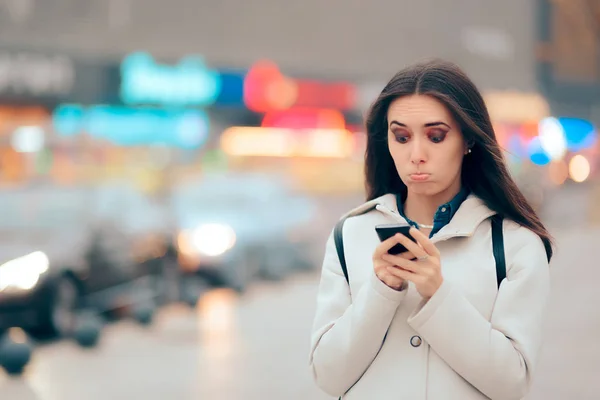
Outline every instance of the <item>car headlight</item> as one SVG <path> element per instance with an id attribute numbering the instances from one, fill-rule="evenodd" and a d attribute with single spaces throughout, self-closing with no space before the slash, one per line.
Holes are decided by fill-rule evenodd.
<path id="1" fill-rule="evenodd" d="M 210 224 L 204 224 L 193 230 L 181 233 L 178 241 L 180 250 L 184 253 L 191 255 L 196 254 L 200 254 L 208 256 L 218 256 L 223 254 L 233 247 L 236 241 L 236 235 L 234 230 L 230 226 L 223 224 L 214 223 Z"/>
<path id="2" fill-rule="evenodd" d="M 27 255 L 8 261 L 0 266 L 0 291 L 9 289 L 28 290 L 32 289 L 36 285 L 43 274 L 48 271 L 49 265 L 49 260 L 46 254 L 40 251 L 36 251 Z"/>

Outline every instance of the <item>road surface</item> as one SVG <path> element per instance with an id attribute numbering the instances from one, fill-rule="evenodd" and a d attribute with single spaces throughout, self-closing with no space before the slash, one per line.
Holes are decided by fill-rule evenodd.
<path id="1" fill-rule="evenodd" d="M 128 321 L 106 326 L 100 347 L 85 351 L 69 341 L 39 347 L 25 377 L 16 379 L 0 374 L 0 398 L 10 400 L 127 400 L 136 399 L 153 400 L 176 399 L 247 400 L 262 399 L 313 400 L 328 399 L 313 384 L 307 364 L 309 339 L 318 280 L 318 274 L 305 274 L 293 277 L 281 283 L 256 284 L 245 297 L 239 298 L 227 291 L 214 291 L 205 296 L 196 309 L 175 306 L 161 310 L 153 327 L 145 328 Z M 565 231 L 558 234 L 559 248 L 552 266 L 553 292 L 547 326 L 545 345 L 533 390 L 528 398 L 536 400 L 600 399 L 600 314 L 597 309 L 600 286 L 600 230 L 583 232 Z"/>

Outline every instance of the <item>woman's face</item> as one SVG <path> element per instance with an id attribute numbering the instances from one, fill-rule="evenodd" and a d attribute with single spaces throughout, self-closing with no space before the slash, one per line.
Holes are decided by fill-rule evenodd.
<path id="1" fill-rule="evenodd" d="M 408 189 L 408 193 L 431 196 L 453 197 L 460 189 L 462 160 L 468 149 L 460 128 L 449 111 L 443 104 L 433 97 L 425 95 L 412 95 L 398 98 L 390 104 L 387 115 L 388 123 L 388 146 L 399 176 Z"/>

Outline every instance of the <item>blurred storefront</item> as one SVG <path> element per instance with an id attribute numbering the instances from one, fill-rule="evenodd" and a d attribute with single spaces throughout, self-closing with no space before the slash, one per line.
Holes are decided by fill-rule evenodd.
<path id="1" fill-rule="evenodd" d="M 55 107 L 66 101 L 73 101 L 85 104 L 102 100 L 103 89 L 110 78 L 110 70 L 96 60 L 75 58 L 69 55 L 56 52 L 43 52 L 11 48 L 0 48 L 0 146 L 1 158 L 0 185 L 20 185 L 46 177 L 65 182 L 72 173 L 66 166 L 69 158 L 56 141 L 52 130 L 51 115 Z"/>
<path id="2" fill-rule="evenodd" d="M 260 117 L 257 125 L 235 125 L 224 129 L 219 138 L 220 148 L 228 159 L 230 169 L 242 171 L 248 170 L 283 173 L 296 183 L 298 189 L 316 195 L 336 195 L 363 192 L 362 157 L 364 146 L 364 136 L 359 124 L 351 123 L 361 120 L 357 104 L 357 89 L 353 83 L 344 81 L 328 81 L 287 76 L 271 61 L 259 61 L 249 69 L 244 80 L 243 100 L 246 107 Z"/>
<path id="3" fill-rule="evenodd" d="M 539 0 L 538 4 L 538 42 L 536 54 L 538 87 L 548 101 L 551 114 L 557 118 L 543 120 L 541 142 L 544 151 L 538 151 L 542 164 L 547 165 L 551 180 L 557 186 L 566 185 L 565 190 L 553 192 L 549 207 L 557 208 L 557 203 L 561 202 L 571 210 L 570 220 L 580 219 L 582 224 L 600 224 L 600 216 L 597 209 L 597 203 L 600 184 L 598 149 L 598 128 L 600 124 L 600 37 L 598 33 L 600 1 L 580 1 L 558 2 L 547 0 Z M 579 193 L 578 197 L 563 197 Z"/>

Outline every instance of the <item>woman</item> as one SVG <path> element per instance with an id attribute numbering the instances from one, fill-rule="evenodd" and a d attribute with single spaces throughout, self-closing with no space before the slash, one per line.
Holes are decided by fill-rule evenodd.
<path id="1" fill-rule="evenodd" d="M 346 215 L 343 238 L 349 283 L 345 280 L 332 235 L 327 243 L 312 338 L 310 362 L 317 384 L 328 394 L 349 399 L 445 399 L 522 399 L 530 387 L 541 345 L 542 321 L 549 294 L 549 261 L 552 255 L 552 242 L 549 234 L 509 175 L 482 96 L 467 76 L 455 65 L 440 60 L 405 68 L 392 78 L 373 105 L 367 118 L 366 181 L 368 202 Z M 503 232 L 506 277 L 498 288 L 490 219 L 497 214 L 504 218 Z M 405 223 L 413 226 L 410 233 L 417 243 L 400 234 L 380 243 L 374 229 L 376 225 Z M 398 255 L 388 254 L 388 250 L 400 242 L 408 251 Z"/>

